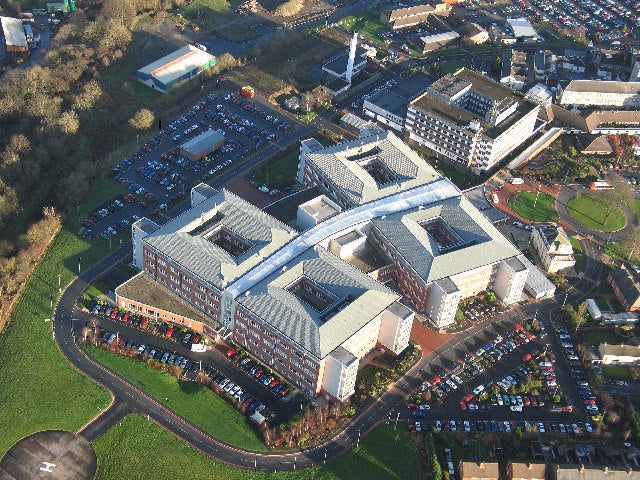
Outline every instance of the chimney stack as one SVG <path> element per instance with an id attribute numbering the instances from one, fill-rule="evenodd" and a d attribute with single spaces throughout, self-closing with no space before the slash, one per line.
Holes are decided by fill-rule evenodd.
<path id="1" fill-rule="evenodd" d="M 351 86 L 351 82 L 353 73 L 353 68 L 356 50 L 357 44 L 357 32 L 354 31 L 354 34 L 350 42 L 349 54 L 346 73 L 346 80 Z"/>

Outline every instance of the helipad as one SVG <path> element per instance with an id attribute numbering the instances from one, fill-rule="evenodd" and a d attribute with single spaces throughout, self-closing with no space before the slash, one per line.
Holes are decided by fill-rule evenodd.
<path id="1" fill-rule="evenodd" d="M 36 479 L 59 480 L 90 480 L 94 478 L 97 465 L 96 455 L 91 445 L 87 440 L 80 436 L 69 432 L 57 430 L 51 430 L 36 433 L 24 438 L 13 445 L 0 461 L 0 480 L 31 480 Z"/>

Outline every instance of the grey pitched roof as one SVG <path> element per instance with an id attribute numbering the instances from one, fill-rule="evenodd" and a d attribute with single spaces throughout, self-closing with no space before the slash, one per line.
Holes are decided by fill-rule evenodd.
<path id="1" fill-rule="evenodd" d="M 458 196 L 437 202 L 422 209 L 416 209 L 406 212 L 402 212 L 373 220 L 374 226 L 396 249 L 418 275 L 428 282 L 444 278 L 485 265 L 497 262 L 518 255 L 518 250 L 504 238 L 486 218 L 476 210 L 464 196 Z M 447 252 L 441 252 L 434 240 L 419 223 L 436 217 L 440 218 L 461 237 L 464 246 Z"/>
<path id="2" fill-rule="evenodd" d="M 616 269 L 610 272 L 612 278 L 629 304 L 632 304 L 636 302 L 640 296 L 640 285 L 632 274 L 627 270 L 621 267 L 620 269 Z"/>
<path id="3" fill-rule="evenodd" d="M 347 263 L 321 247 L 316 247 L 307 250 L 288 264 L 285 271 L 279 270 L 252 287 L 248 294 L 237 298 L 237 302 L 318 358 L 324 358 L 398 299 L 398 295 Z M 285 289 L 303 275 L 339 298 L 323 312 L 318 312 Z M 339 309 L 330 310 L 346 299 L 349 294 L 353 298 Z M 327 310 L 332 312 L 329 316 L 325 315 Z"/>
<path id="4" fill-rule="evenodd" d="M 346 196 L 355 204 L 359 204 L 390 195 L 398 192 L 398 187 L 402 184 L 404 188 L 411 188 L 422 185 L 439 178 L 438 173 L 424 161 L 392 132 L 386 131 L 369 136 L 346 142 L 317 151 L 306 154 L 309 161 L 313 164 Z M 397 176 L 397 180 L 379 186 L 374 179 L 358 162 L 369 157 L 375 157 Z"/>
<path id="5" fill-rule="evenodd" d="M 234 280 L 261 261 L 261 257 L 266 257 L 290 240 L 296 234 L 294 230 L 228 191 L 222 190 L 183 214 L 172 220 L 144 239 L 149 246 L 161 252 L 200 278 L 220 288 L 225 284 Z M 254 245 L 237 258 L 202 236 L 221 225 L 246 239 Z"/>

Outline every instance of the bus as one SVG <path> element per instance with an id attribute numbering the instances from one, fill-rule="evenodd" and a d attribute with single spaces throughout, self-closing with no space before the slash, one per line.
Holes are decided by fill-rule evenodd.
<path id="1" fill-rule="evenodd" d="M 589 189 L 592 190 L 606 190 L 614 188 L 607 181 L 600 179 L 598 180 L 589 182 Z"/>

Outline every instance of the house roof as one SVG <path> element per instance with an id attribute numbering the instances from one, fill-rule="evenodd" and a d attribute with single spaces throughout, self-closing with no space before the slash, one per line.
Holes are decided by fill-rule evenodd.
<path id="1" fill-rule="evenodd" d="M 599 345 L 599 353 L 603 356 L 608 355 L 618 357 L 633 357 L 640 358 L 640 346 L 624 344 L 615 345 L 613 344 L 604 343 Z"/>
<path id="2" fill-rule="evenodd" d="M 475 462 L 468 462 L 462 461 L 460 464 L 462 472 L 462 478 L 475 478 L 479 479 L 488 478 L 499 478 L 499 468 L 498 463 L 488 462 L 477 463 Z"/>
<path id="3" fill-rule="evenodd" d="M 545 477 L 546 465 L 543 463 L 528 463 L 512 462 L 512 477 L 514 480 L 523 479 L 532 479 L 530 478 L 543 479 L 547 477 Z"/>
<path id="4" fill-rule="evenodd" d="M 463 195 L 443 200 L 418 208 L 373 219 L 372 224 L 392 245 L 418 275 L 428 282 L 445 278 L 486 265 L 495 263 L 518 255 L 519 251 L 480 213 L 472 205 Z M 460 241 L 457 247 L 446 249 L 441 248 L 435 238 L 428 234 L 422 224 L 437 218 L 441 219 L 458 237 Z"/>
<path id="5" fill-rule="evenodd" d="M 237 298 L 238 303 L 268 323 L 274 328 L 320 359 L 324 358 L 401 297 L 364 273 L 321 247 L 314 247 L 307 250 L 286 264 L 286 268 L 275 271 L 251 287 L 249 291 Z M 319 312 L 286 288 L 303 276 L 331 294 L 335 299 L 328 307 Z"/>
<path id="6" fill-rule="evenodd" d="M 571 245 L 570 239 L 562 227 L 553 225 L 546 225 L 544 226 L 536 227 L 537 232 L 544 243 L 546 250 L 550 252 L 559 250 L 560 246 Z"/>
<path id="7" fill-rule="evenodd" d="M 1 16 L 0 20 L 2 27 L 6 45 L 11 46 L 28 47 L 28 43 L 26 39 L 24 28 L 20 19 Z"/>
<path id="8" fill-rule="evenodd" d="M 640 480 L 640 473 L 636 471 L 619 470 L 605 467 L 604 469 L 596 468 L 586 468 L 583 466 L 578 468 L 574 466 L 558 466 L 556 470 L 556 480 Z"/>
<path id="9" fill-rule="evenodd" d="M 170 221 L 146 237 L 143 242 L 167 255 L 171 259 L 202 279 L 220 288 L 224 288 L 225 284 L 233 281 L 290 240 L 297 234 L 295 230 L 279 221 L 227 190 L 222 190 L 206 200 Z M 246 239 L 252 245 L 249 249 L 237 257 L 206 238 L 209 233 L 219 227 L 223 227 Z"/>
<path id="10" fill-rule="evenodd" d="M 581 153 L 592 153 L 609 154 L 614 151 L 609 143 L 606 135 L 599 135 L 592 139 L 592 140 L 586 147 L 582 149 Z"/>
<path id="11" fill-rule="evenodd" d="M 389 131 L 383 131 L 375 134 L 339 144 L 306 154 L 307 159 L 320 170 L 325 177 L 334 183 L 338 190 L 354 204 L 361 204 L 397 193 L 401 188 L 408 189 L 425 184 L 440 178 L 437 172 L 422 159 L 393 133 Z M 390 173 L 392 180 L 384 184 L 378 184 L 376 180 L 362 165 L 368 162 L 375 162 Z"/>
<path id="12" fill-rule="evenodd" d="M 578 92 L 592 92 L 618 94 L 640 94 L 640 82 L 605 81 L 595 80 L 572 80 L 564 90 L 565 92 L 569 91 Z"/>
<path id="13" fill-rule="evenodd" d="M 640 297 L 640 285 L 630 271 L 624 268 L 619 268 L 609 272 L 612 279 L 618 287 L 622 294 L 629 304 L 635 303 Z"/>

